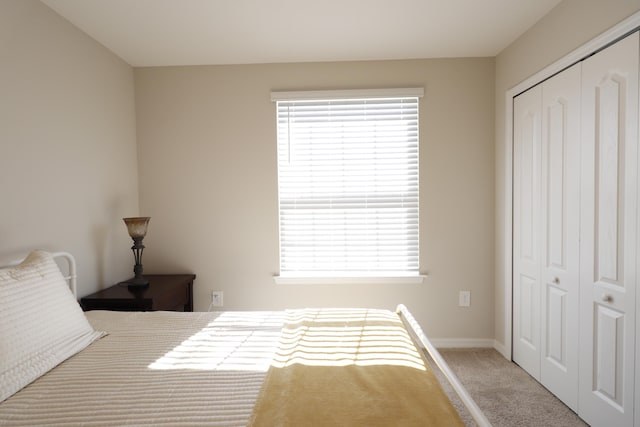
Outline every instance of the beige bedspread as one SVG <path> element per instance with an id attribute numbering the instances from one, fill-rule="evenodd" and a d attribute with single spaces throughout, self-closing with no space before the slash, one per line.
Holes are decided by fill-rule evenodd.
<path id="1" fill-rule="evenodd" d="M 256 426 L 451 426 L 464 425 L 430 369 L 416 349 L 402 322 L 396 314 L 382 310 L 306 310 L 289 313 L 276 359 L 270 369 L 249 425 Z"/>
<path id="2" fill-rule="evenodd" d="M 257 426 L 367 426 L 456 425 L 459 419 L 417 351 L 397 315 L 389 311 L 373 310 L 330 310 L 326 309 L 280 312 L 176 313 L 170 312 L 127 313 L 96 311 L 85 313 L 93 327 L 108 334 L 0 404 L 0 426 L 244 426 L 251 422 Z M 251 418 L 258 399 L 258 409 Z"/>

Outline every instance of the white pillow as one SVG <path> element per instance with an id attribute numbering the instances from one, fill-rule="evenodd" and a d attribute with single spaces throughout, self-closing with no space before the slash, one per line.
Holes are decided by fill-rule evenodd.
<path id="1" fill-rule="evenodd" d="M 52 256 L 45 251 L 33 251 L 22 263 L 14 267 L 0 269 L 0 403 L 30 383 L 105 334 L 93 330 L 68 286 Z"/>

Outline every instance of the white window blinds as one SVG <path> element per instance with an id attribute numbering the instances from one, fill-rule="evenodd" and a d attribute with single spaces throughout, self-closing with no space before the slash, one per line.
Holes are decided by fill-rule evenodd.
<path id="1" fill-rule="evenodd" d="M 287 96 L 273 96 L 277 104 L 277 130 L 279 186 L 280 276 L 330 277 L 335 276 L 410 276 L 419 274 L 418 213 L 418 148 L 418 104 L 422 89 L 398 90 L 403 96 L 394 96 L 385 90 L 372 92 L 373 96 L 365 96 L 359 91 L 356 97 L 317 97 L 327 92 L 314 92 L 310 99 L 279 99 Z M 414 94 L 406 97 L 406 91 Z"/>

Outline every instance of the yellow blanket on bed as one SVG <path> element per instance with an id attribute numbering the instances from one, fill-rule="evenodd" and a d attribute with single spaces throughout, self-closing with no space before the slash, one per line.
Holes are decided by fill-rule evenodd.
<path id="1" fill-rule="evenodd" d="M 464 425 L 432 372 L 414 345 L 402 322 L 396 314 L 385 310 L 370 310 L 334 309 L 291 311 L 284 329 L 279 351 L 271 367 L 259 396 L 249 426 L 451 426 Z"/>

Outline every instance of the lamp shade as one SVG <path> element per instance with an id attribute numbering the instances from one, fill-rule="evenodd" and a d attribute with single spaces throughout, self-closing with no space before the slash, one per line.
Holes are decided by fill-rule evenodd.
<path id="1" fill-rule="evenodd" d="M 146 235 L 148 223 L 151 217 L 130 217 L 128 218 L 123 218 L 128 230 L 129 235 L 133 238 L 142 238 Z"/>

